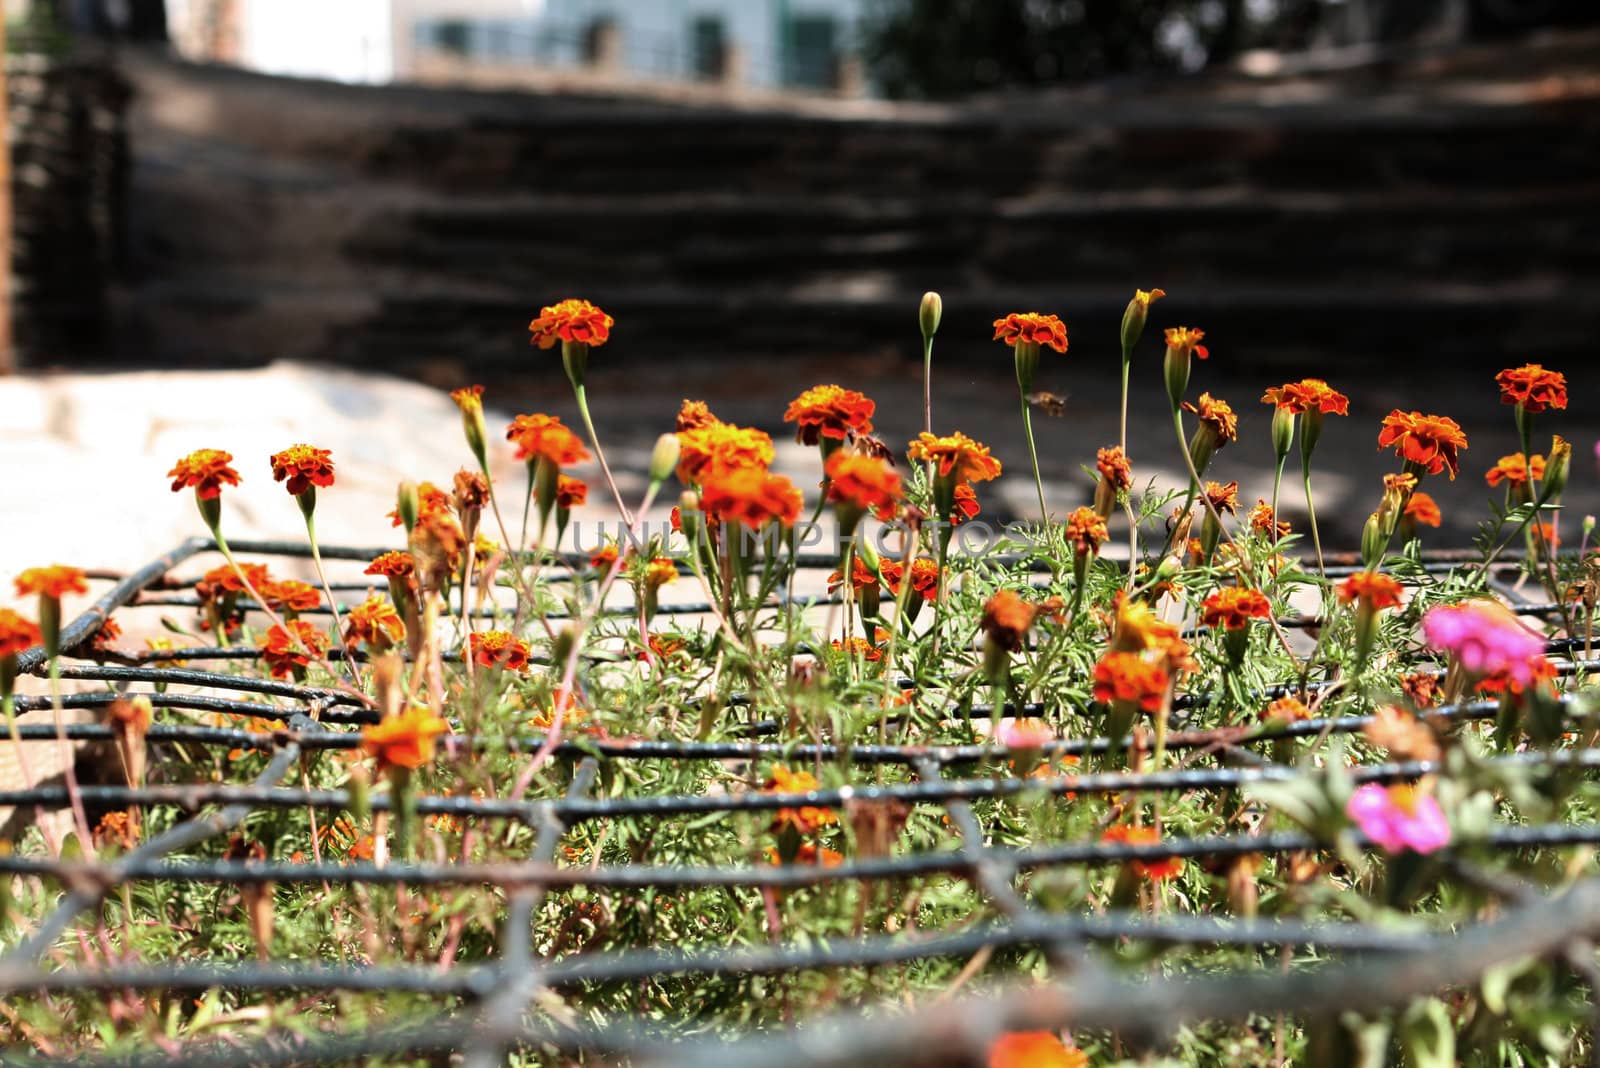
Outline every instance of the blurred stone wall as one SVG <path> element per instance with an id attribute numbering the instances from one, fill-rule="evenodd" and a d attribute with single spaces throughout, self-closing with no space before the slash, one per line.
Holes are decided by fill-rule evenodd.
<path id="1" fill-rule="evenodd" d="M 580 293 L 629 323 L 608 351 L 614 359 L 855 357 L 908 348 L 917 296 L 929 287 L 946 293 L 947 321 L 980 322 L 1021 306 L 1114 323 L 1134 286 L 1167 288 L 1162 320 L 1202 322 L 1234 360 L 1288 367 L 1490 364 L 1587 359 L 1600 321 L 1600 37 L 1581 33 L 1352 70 L 1253 78 L 1237 75 L 992 98 L 945 107 L 838 101 L 729 105 L 662 97 L 358 87 L 286 81 L 132 55 L 125 67 L 136 86 L 133 281 L 120 298 L 115 359 L 215 364 L 304 357 L 452 382 L 510 376 L 527 360 L 525 325 L 540 303 Z M 992 357 L 981 334 L 942 345 L 947 359 Z"/>
<path id="2" fill-rule="evenodd" d="M 14 206 L 13 288 L 16 341 L 20 359 L 26 366 L 101 359 L 111 331 L 111 289 L 123 252 L 128 155 L 125 115 L 130 89 L 115 68 L 106 62 L 52 58 L 43 54 L 16 53 L 7 56 Z"/>

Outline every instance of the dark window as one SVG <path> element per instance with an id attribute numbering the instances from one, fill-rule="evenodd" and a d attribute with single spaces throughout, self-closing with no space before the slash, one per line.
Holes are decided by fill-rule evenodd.
<path id="1" fill-rule="evenodd" d="M 691 72 L 694 77 L 705 80 L 717 80 L 725 74 L 724 68 L 726 44 L 725 28 L 721 19 L 713 16 L 703 16 L 693 19 L 690 29 Z"/>
<path id="2" fill-rule="evenodd" d="M 791 85 L 824 88 L 832 84 L 837 59 L 836 22 L 829 16 L 795 16 L 791 19 L 787 54 L 785 64 L 786 82 Z"/>

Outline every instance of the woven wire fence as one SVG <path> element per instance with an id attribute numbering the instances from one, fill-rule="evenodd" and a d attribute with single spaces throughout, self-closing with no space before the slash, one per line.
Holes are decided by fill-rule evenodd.
<path id="1" fill-rule="evenodd" d="M 1449 849 L 1445 862 L 1452 875 L 1505 901 L 1498 919 L 1463 930 L 1157 914 L 1133 908 L 1070 914 L 1041 907 L 1017 886 L 1029 874 L 1186 858 L 1221 874 L 1232 859 L 1330 854 L 1330 843 L 1300 831 L 1171 838 L 1152 844 L 1092 840 L 993 846 L 972 803 L 1027 797 L 1228 795 L 1257 784 L 1297 782 L 1310 772 L 1274 760 L 1275 742 L 1361 732 L 1371 717 L 1348 716 L 1210 730 L 1185 730 L 1180 711 L 1206 698 L 1182 697 L 1167 748 L 1181 757 L 1173 770 L 1016 776 L 991 771 L 1011 753 L 991 745 L 775 743 L 778 724 L 752 702 L 730 741 L 568 737 L 552 749 L 568 784 L 562 796 L 533 800 L 421 795 L 419 815 L 521 824 L 533 834 L 527 857 L 503 862 L 196 858 L 190 854 L 270 809 L 330 821 L 359 805 L 350 790 L 296 786 L 303 763 L 361 747 L 360 729 L 379 715 L 350 692 L 186 666 L 257 658 L 257 647 L 214 646 L 142 650 L 91 648 L 91 639 L 111 613 L 197 604 L 175 571 L 216 546 L 195 538 L 131 574 L 90 573 L 113 586 L 63 631 L 61 679 L 104 684 L 106 689 L 61 695 L 64 709 L 102 709 L 120 696 L 143 695 L 158 709 L 249 718 L 270 730 L 157 721 L 146 743 L 265 753 L 267 766 L 249 781 L 81 785 L 79 799 L 93 810 L 171 808 L 183 818 L 122 855 L 95 861 L 0 855 L 0 877 L 37 877 L 63 889 L 57 906 L 0 955 L 0 996 L 19 999 L 51 992 L 384 992 L 433 998 L 432 1015 L 252 1043 L 193 1043 L 115 1062 L 177 1064 L 293 1064 L 462 1053 L 465 1064 L 499 1064 L 515 1049 L 699 1065 L 916 1064 L 975 1059 L 999 1031 L 1031 1027 L 1104 1029 L 1135 1043 L 1164 1041 L 1182 1023 L 1378 1009 L 1478 978 L 1492 966 L 1526 956 L 1563 960 L 1593 992 L 1592 935 L 1600 937 L 1600 881 L 1578 882 L 1557 896 L 1474 866 L 1474 855 L 1600 844 L 1597 823 L 1504 824 Z M 51 948 L 124 886 L 153 882 L 262 886 L 296 884 L 493 888 L 504 895 L 504 917 L 493 955 L 476 962 L 366 965 L 308 960 L 172 960 L 67 969 L 41 963 Z M 966 881 L 987 903 L 989 911 L 954 929 L 795 939 L 765 946 L 687 945 L 541 955 L 531 932 L 546 893 L 578 887 L 634 891 L 716 887 L 778 893 L 814 886 L 892 884 L 929 877 Z M 923 1008 L 837 1013 L 776 1034 L 687 1038 L 652 1015 L 600 1024 L 534 1010 L 541 995 L 673 976 L 744 977 L 880 968 L 933 958 L 972 959 L 1025 947 L 1043 953 L 1053 980 Z M 562 840 L 584 824 L 772 813 L 801 806 L 935 808 L 947 819 L 956 847 L 858 856 L 830 865 L 563 864 Z M 845 767 L 852 784 L 798 795 L 747 790 L 679 796 L 641 788 L 648 776 L 611 777 L 625 787 L 600 797 L 596 779 L 621 766 L 717 761 L 741 767 L 774 760 Z M 1257 949 L 1260 968 L 1125 968 L 1102 950 L 1132 945 L 1164 949 Z M 1600 767 L 1600 748 L 1580 747 L 1489 756 L 1487 763 L 1579 778 Z M 113 742 L 109 724 L 28 722 L 18 729 L 24 742 Z M 548 739 L 533 731 L 517 737 L 452 734 L 448 751 L 538 752 Z M 1442 770 L 1426 760 L 1353 767 L 1354 782 L 1403 783 Z M 0 806 L 63 808 L 72 800 L 64 784 L 0 791 Z M 1563 638 L 1546 647 L 1560 675 L 1592 670 L 1583 641 Z M 1543 619 L 1559 606 L 1520 598 L 1510 564 L 1490 580 L 1519 613 Z M 1494 719 L 1499 704 L 1487 700 L 1432 709 L 1438 724 Z M 1041 756 L 1050 761 L 1105 752 L 1104 737 L 1048 742 Z M 238 541 L 236 554 L 304 557 L 295 543 Z M 328 560 L 370 560 L 382 549 L 322 547 Z M 1462 554 L 1425 554 L 1424 571 L 1446 572 Z M 20 671 L 43 675 L 44 651 L 36 648 L 20 657 Z M 47 711 L 53 700 L 40 694 L 18 697 L 18 712 Z M 987 718 L 1037 709 L 976 705 L 964 711 Z M 662 604 L 666 615 L 705 613 L 705 604 Z M 1352 560 L 1330 556 L 1330 578 L 1359 567 Z M 392 800 L 381 792 L 358 803 L 382 813 Z M 801 557 L 801 567 L 832 568 L 832 558 Z M 1352 831 L 1344 844 L 1362 850 L 1373 845 Z M 334 591 L 360 593 L 368 583 L 345 582 Z M 1317 621 L 1291 616 L 1284 627 L 1314 626 Z M 899 781 L 882 782 L 882 768 L 899 769 Z"/>

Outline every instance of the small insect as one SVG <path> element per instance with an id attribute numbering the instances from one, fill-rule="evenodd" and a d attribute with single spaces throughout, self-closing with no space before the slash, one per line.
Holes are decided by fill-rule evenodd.
<path id="1" fill-rule="evenodd" d="M 1044 391 L 1037 391 L 1027 395 L 1026 399 L 1028 403 L 1037 407 L 1050 417 L 1061 418 L 1066 414 L 1068 396 Z"/>

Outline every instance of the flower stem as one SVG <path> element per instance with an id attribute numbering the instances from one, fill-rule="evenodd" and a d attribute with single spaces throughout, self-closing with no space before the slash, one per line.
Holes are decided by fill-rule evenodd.
<path id="1" fill-rule="evenodd" d="M 1041 522 L 1046 531 L 1049 526 L 1049 517 L 1042 486 L 1042 481 L 1031 420 L 1031 412 L 1026 393 L 1020 397 L 1025 433 L 1027 439 L 1041 514 Z"/>
<path id="2" fill-rule="evenodd" d="M 575 384 L 574 389 L 576 400 L 590 440 L 613 498 L 616 502 L 624 523 L 631 528 L 633 524 L 632 514 L 619 491 L 602 448 L 599 442 L 586 397 L 586 387 Z"/>
<path id="3" fill-rule="evenodd" d="M 1326 574 L 1315 510 L 1311 479 L 1310 457 L 1303 455 L 1302 470 L 1304 490 L 1308 513 L 1309 522 L 1320 575 L 1326 583 Z M 1274 511 L 1273 522 L 1277 522 L 1276 510 Z"/>
<path id="4" fill-rule="evenodd" d="M 1119 443 L 1125 455 L 1127 450 L 1127 425 L 1130 373 L 1132 353 L 1131 348 L 1124 346 L 1122 354 L 1121 377 L 1120 430 Z"/>
<path id="5" fill-rule="evenodd" d="M 926 335 L 923 339 L 924 371 L 924 389 L 923 393 L 924 405 L 925 427 L 926 432 L 932 434 L 931 407 L 931 375 L 933 338 Z M 929 461 L 930 470 L 933 464 Z"/>
<path id="6" fill-rule="evenodd" d="M 333 621 L 334 641 L 343 643 L 341 619 L 334 592 L 326 577 L 315 530 L 314 519 L 309 513 L 305 518 L 309 544 L 314 566 L 320 582 L 327 595 Z M 345 663 L 350 672 L 352 683 L 359 688 L 361 681 L 358 664 L 350 648 L 346 647 Z"/>

